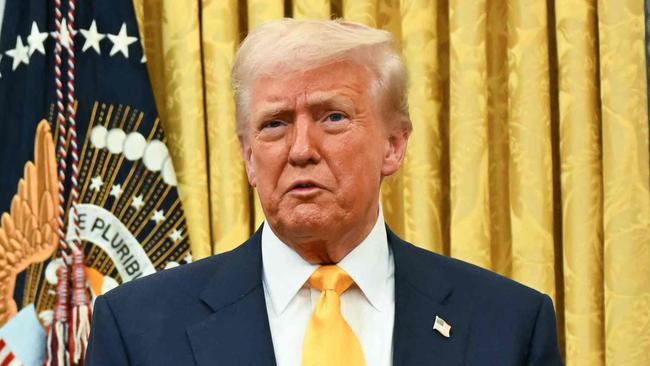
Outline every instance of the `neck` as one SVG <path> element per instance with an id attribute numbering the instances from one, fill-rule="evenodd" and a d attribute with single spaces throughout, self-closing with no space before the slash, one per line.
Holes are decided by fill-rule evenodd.
<path id="1" fill-rule="evenodd" d="M 370 210 L 361 221 L 357 222 L 353 225 L 343 225 L 336 227 L 331 227 L 323 228 L 322 232 L 300 237 L 293 237 L 276 233 L 279 239 L 285 243 L 295 251 L 306 261 L 312 264 L 318 264 L 322 265 L 338 263 L 361 243 L 368 235 L 375 225 L 378 218 L 378 205 L 375 208 Z"/>

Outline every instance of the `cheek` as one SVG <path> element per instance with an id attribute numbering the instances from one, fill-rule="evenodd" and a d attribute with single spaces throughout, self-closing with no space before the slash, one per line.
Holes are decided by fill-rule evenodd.
<path id="1" fill-rule="evenodd" d="M 258 190 L 272 190 L 276 185 L 280 175 L 284 167 L 286 159 L 286 153 L 283 144 L 275 143 L 259 143 L 253 148 L 252 159 L 252 164 L 256 174 L 258 187 Z"/>
<path id="2" fill-rule="evenodd" d="M 347 139 L 335 153 L 337 158 L 332 159 L 332 170 L 346 193 L 354 196 L 366 192 L 371 192 L 374 185 L 378 185 L 380 180 L 383 157 L 383 150 L 379 140 L 364 138 L 357 139 Z"/>

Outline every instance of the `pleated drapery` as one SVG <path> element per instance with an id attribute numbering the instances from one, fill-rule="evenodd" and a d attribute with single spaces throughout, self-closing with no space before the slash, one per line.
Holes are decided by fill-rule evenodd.
<path id="1" fill-rule="evenodd" d="M 403 238 L 425 248 L 481 265 L 551 295 L 555 303 L 566 365 L 649 365 L 650 357 L 650 179 L 644 5 L 642 0 L 400 0 L 134 0 L 148 61 L 152 85 L 177 175 L 195 259 L 231 249 L 247 239 L 263 218 L 258 199 L 248 186 L 235 133 L 234 104 L 230 87 L 230 70 L 236 49 L 246 32 L 269 20 L 290 16 L 299 19 L 327 19 L 339 16 L 392 32 L 402 49 L 410 78 L 409 101 L 414 130 L 403 169 L 385 182 L 381 197 L 387 223 Z"/>

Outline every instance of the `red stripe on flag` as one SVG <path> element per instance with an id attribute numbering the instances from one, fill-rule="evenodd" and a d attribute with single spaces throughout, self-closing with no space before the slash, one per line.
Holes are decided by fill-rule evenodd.
<path id="1" fill-rule="evenodd" d="M 14 355 L 13 353 L 9 353 L 9 354 L 3 361 L 0 365 L 1 366 L 7 366 L 13 361 L 15 356 Z"/>

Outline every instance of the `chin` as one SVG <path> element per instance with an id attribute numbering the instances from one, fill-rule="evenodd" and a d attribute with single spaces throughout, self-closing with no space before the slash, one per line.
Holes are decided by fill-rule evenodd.
<path id="1" fill-rule="evenodd" d="M 285 218 L 281 224 L 290 232 L 302 236 L 310 236 L 321 233 L 331 228 L 334 223 L 335 214 L 330 208 L 322 207 L 320 205 L 312 203 L 302 203 L 297 205 L 284 215 L 279 216 Z"/>

